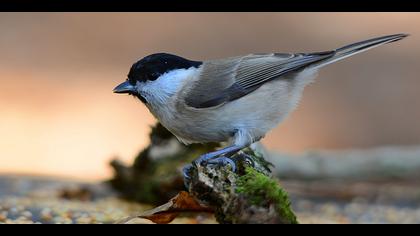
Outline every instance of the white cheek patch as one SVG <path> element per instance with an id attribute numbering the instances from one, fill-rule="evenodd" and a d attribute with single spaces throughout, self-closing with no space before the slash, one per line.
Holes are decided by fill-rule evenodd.
<path id="1" fill-rule="evenodd" d="M 197 73 L 198 68 L 192 67 L 188 69 L 177 69 L 163 74 L 157 79 L 153 81 L 137 82 L 137 87 L 140 93 L 144 95 L 149 102 L 153 102 L 164 103 L 173 95 L 179 90 L 184 81 L 190 77 L 194 76 L 199 73 Z"/>

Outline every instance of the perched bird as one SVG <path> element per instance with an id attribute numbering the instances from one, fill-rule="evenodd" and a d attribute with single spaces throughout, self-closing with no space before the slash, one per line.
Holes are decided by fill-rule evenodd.
<path id="1" fill-rule="evenodd" d="M 165 53 L 158 53 L 147 56 L 132 65 L 127 80 L 113 89 L 114 93 L 125 93 L 136 96 L 144 103 L 155 117 L 184 144 L 227 141 L 231 144 L 219 150 L 201 156 L 193 163 L 198 164 L 210 163 L 215 164 L 230 164 L 235 170 L 235 163 L 228 157 L 232 154 L 263 138 L 266 133 L 278 125 L 291 112 L 295 109 L 301 97 L 304 87 L 312 82 L 317 72 L 321 67 L 378 46 L 403 39 L 408 34 L 397 34 L 375 38 L 352 44 L 330 51 L 310 53 L 283 53 L 253 54 L 222 59 L 203 61 L 193 61 L 178 56 Z"/>

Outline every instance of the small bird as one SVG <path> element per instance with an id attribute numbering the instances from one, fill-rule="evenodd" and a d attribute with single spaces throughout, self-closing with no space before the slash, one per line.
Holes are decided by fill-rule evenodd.
<path id="1" fill-rule="evenodd" d="M 252 54 L 221 59 L 202 61 L 189 60 L 179 56 L 165 53 L 158 53 L 147 56 L 133 64 L 129 72 L 127 80 L 114 88 L 113 92 L 130 94 L 141 100 L 158 120 L 184 144 L 214 142 L 228 142 L 229 146 L 203 155 L 193 162 L 197 165 L 208 164 L 231 164 L 232 170 L 236 168 L 235 164 L 229 157 L 238 151 L 258 141 L 287 117 L 296 107 L 301 97 L 304 87 L 313 81 L 319 69 L 324 66 L 375 47 L 405 38 L 408 34 L 395 34 L 367 40 L 342 47 L 335 50 L 310 53 L 284 53 Z"/>

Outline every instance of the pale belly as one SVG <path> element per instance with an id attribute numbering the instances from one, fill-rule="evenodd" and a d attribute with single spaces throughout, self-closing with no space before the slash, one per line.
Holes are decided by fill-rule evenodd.
<path id="1" fill-rule="evenodd" d="M 159 118 L 162 124 L 183 142 L 187 144 L 193 143 L 222 142 L 226 141 L 239 142 L 242 144 L 250 143 L 257 141 L 286 118 L 289 113 L 295 109 L 300 98 L 304 87 L 309 81 L 304 78 L 295 78 L 293 79 L 281 79 L 272 81 L 265 84 L 253 92 L 241 98 L 220 106 L 206 109 L 185 109 L 181 112 L 173 112 L 176 114 L 170 119 Z M 240 141 L 234 139 L 240 139 L 234 135 L 239 131 L 242 133 Z"/>

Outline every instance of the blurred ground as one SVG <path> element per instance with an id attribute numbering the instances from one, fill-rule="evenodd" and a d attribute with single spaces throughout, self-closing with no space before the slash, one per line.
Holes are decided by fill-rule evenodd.
<path id="1" fill-rule="evenodd" d="M 153 208 L 150 206 L 127 202 L 118 198 L 114 192 L 102 184 L 97 184 L 68 181 L 62 181 L 55 179 L 23 176 L 6 177 L 2 176 L 0 180 L 0 223 L 111 223 L 126 217 Z M 312 182 L 287 180 L 289 181 L 281 181 L 282 186 L 289 192 L 294 210 L 300 223 L 420 223 L 420 191 L 417 187 L 419 183 L 407 182 L 369 182 L 349 183 L 329 181 Z M 172 223 L 216 223 L 212 216 L 204 214 L 200 215 L 183 216 L 177 219 Z M 89 193 L 89 198 L 82 198 L 76 193 L 85 192 L 87 189 Z M 147 220 L 137 219 L 128 223 L 151 223 Z M 74 193 L 71 198 L 67 196 L 69 191 Z"/>
<path id="2" fill-rule="evenodd" d="M 13 224 L 17 223 L 22 224 L 97 224 L 106 224 L 113 223 L 126 217 L 152 208 L 152 206 L 128 202 L 118 198 L 114 192 L 104 184 L 98 183 L 85 183 L 46 177 L 45 178 L 26 176 L 0 176 L 0 223 Z M 210 215 L 203 214 L 203 216 L 198 216 L 190 217 L 182 216 L 173 221 L 173 223 L 215 223 L 214 219 Z M 137 219 L 129 222 L 146 224 L 151 222 L 147 220 Z"/>

